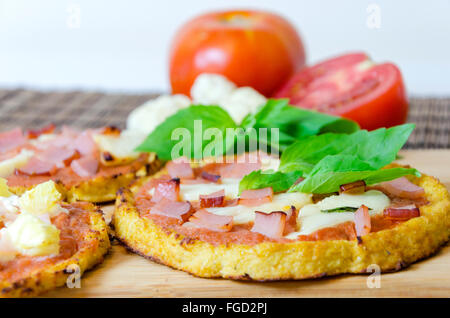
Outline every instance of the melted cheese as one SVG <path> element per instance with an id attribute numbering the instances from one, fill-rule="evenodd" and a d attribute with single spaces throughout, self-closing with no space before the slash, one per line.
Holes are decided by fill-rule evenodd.
<path id="1" fill-rule="evenodd" d="M 21 213 L 11 225 L 7 229 L 7 233 L 13 245 L 17 251 L 24 255 L 34 256 L 55 255 L 59 253 L 59 242 L 60 238 L 59 235 L 60 231 L 55 226 L 44 221 L 34 215 L 27 213 Z"/>
<path id="2" fill-rule="evenodd" d="M 213 193 L 221 190 L 225 190 L 225 196 L 229 199 L 233 199 L 238 197 L 239 189 L 239 179 L 223 179 L 221 184 L 180 184 L 180 195 L 182 200 L 187 201 L 195 201 L 199 200 L 199 195 L 205 195 Z"/>
<path id="3" fill-rule="evenodd" d="M 342 207 L 351 207 L 358 208 L 363 204 L 370 208 L 369 213 L 372 215 L 380 214 L 390 203 L 389 199 L 386 195 L 379 191 L 371 190 L 361 194 L 355 195 L 345 194 L 330 196 L 321 201 L 316 204 L 310 204 L 305 206 L 299 211 L 298 222 L 300 225 L 300 231 L 288 234 L 287 238 L 295 239 L 299 235 L 307 235 L 323 228 L 330 227 L 349 221 L 354 221 L 354 212 L 333 212 L 329 213 L 321 212 L 321 210 L 327 210 Z"/>
<path id="4" fill-rule="evenodd" d="M 34 152 L 29 150 L 23 149 L 20 153 L 13 157 L 0 162 L 0 177 L 7 177 L 13 174 L 15 170 L 24 166 L 34 154 Z"/>
<path id="5" fill-rule="evenodd" d="M 94 139 L 102 153 L 109 153 L 113 157 L 111 161 L 102 162 L 107 165 L 113 165 L 126 162 L 131 161 L 135 159 L 139 156 L 139 153 L 133 150 L 137 147 L 142 143 L 146 136 L 146 135 L 142 133 L 137 131 L 125 130 L 120 133 L 120 135 L 112 135 L 98 134 L 94 135 Z"/>
<path id="6" fill-rule="evenodd" d="M 257 211 L 269 213 L 275 211 L 287 211 L 292 205 L 297 209 L 301 208 L 305 205 L 311 203 L 311 196 L 312 195 L 298 192 L 296 193 L 283 193 L 274 195 L 272 202 L 253 207 L 249 207 L 241 205 L 227 207 L 211 208 L 207 208 L 207 211 L 219 215 L 233 216 L 233 224 L 243 224 L 254 221 L 255 215 L 254 211 Z"/>

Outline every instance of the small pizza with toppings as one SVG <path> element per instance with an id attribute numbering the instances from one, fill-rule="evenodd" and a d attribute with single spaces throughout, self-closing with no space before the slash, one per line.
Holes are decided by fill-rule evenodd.
<path id="1" fill-rule="evenodd" d="M 53 181 L 46 181 L 18 196 L 9 192 L 4 179 L 0 179 L 0 297 L 26 297 L 35 296 L 44 292 L 69 283 L 76 284 L 75 279 L 79 279 L 83 272 L 102 262 L 103 258 L 110 246 L 106 225 L 101 212 L 93 204 L 84 202 L 66 203 L 62 201 L 62 196 Z M 71 274 L 79 276 L 70 279 Z"/>
<path id="2" fill-rule="evenodd" d="M 81 201 L 102 202 L 114 200 L 116 191 L 121 187 L 126 185 L 137 177 L 146 175 L 150 171 L 155 168 L 157 162 L 152 154 L 141 154 L 133 150 L 142 141 L 142 137 L 130 131 L 122 131 L 113 127 L 108 127 L 81 131 L 68 127 L 64 127 L 58 132 L 52 124 L 39 130 L 31 130 L 24 132 L 20 127 L 0 134 L 0 177 L 5 177 L 12 192 L 19 194 L 45 181 L 52 180 L 56 182 L 60 190 L 65 196 L 69 202 Z"/>
<path id="3" fill-rule="evenodd" d="M 167 162 L 165 168 L 156 175 L 137 182 L 132 188 L 119 190 L 112 222 L 117 238 L 132 251 L 168 266 L 185 271 L 197 276 L 262 281 L 313 278 L 348 273 L 364 273 L 375 264 L 383 271 L 398 270 L 433 253 L 450 238 L 450 197 L 446 188 L 435 178 L 422 174 L 415 169 L 391 163 L 414 127 L 408 124 L 369 132 L 361 130 L 351 134 L 326 134 L 304 138 L 286 148 L 279 159 L 261 152 L 210 158 L 196 164 L 184 157 Z"/>

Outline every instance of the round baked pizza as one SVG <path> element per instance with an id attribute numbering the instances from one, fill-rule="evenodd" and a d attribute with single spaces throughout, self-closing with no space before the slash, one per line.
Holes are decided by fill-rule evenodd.
<path id="1" fill-rule="evenodd" d="M 378 265 L 381 271 L 395 271 L 432 254 L 450 238 L 450 199 L 448 191 L 437 179 L 417 172 L 412 168 L 391 164 L 379 169 L 364 167 L 348 169 L 350 157 L 329 157 L 331 141 L 326 144 L 328 156 L 324 154 L 316 166 L 307 168 L 306 162 L 312 163 L 311 153 L 319 153 L 311 145 L 317 141 L 311 139 L 285 151 L 280 159 L 261 153 L 250 153 L 229 157 L 218 157 L 194 163 L 182 158 L 168 162 L 163 170 L 153 176 L 136 182 L 130 189 L 120 189 L 112 222 L 117 238 L 132 251 L 155 261 L 200 277 L 221 277 L 231 279 L 264 281 L 313 278 L 346 273 L 366 273 L 372 264 Z M 304 149 L 305 143 L 309 141 L 308 156 L 299 153 Z M 339 159 L 334 168 L 331 163 Z M 386 134 L 395 132 L 383 129 Z M 371 147 L 377 147 L 377 143 L 371 143 Z M 332 137 L 311 137 L 315 139 Z"/>
<path id="2" fill-rule="evenodd" d="M 142 137 L 129 131 L 122 131 L 113 127 L 108 127 L 97 129 L 90 129 L 82 131 L 68 127 L 63 127 L 57 132 L 52 124 L 39 130 L 29 130 L 24 132 L 20 127 L 0 134 L 0 177 L 7 178 L 9 186 L 12 192 L 19 194 L 45 181 L 52 180 L 56 183 L 68 202 L 82 201 L 97 202 L 114 201 L 116 192 L 120 187 L 125 186 L 137 177 L 146 175 L 158 166 L 154 155 L 135 152 L 134 148 L 142 141 Z"/>
<path id="3" fill-rule="evenodd" d="M 91 203 L 81 202 L 67 203 L 62 201 L 62 197 L 53 181 L 46 181 L 18 196 L 9 192 L 4 179 L 0 179 L 0 297 L 30 297 L 66 284 L 75 286 L 83 273 L 102 261 L 110 246 L 107 228 L 101 212 Z"/>

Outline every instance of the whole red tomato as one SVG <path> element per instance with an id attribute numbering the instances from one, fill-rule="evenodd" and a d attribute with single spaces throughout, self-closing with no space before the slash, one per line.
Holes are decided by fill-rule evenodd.
<path id="1" fill-rule="evenodd" d="M 273 95 L 277 98 L 282 98 L 286 97 L 290 99 L 290 104 L 323 112 L 342 116 L 354 120 L 360 124 L 361 128 L 371 130 L 382 127 L 389 127 L 403 123 L 407 120 L 408 108 L 407 95 L 400 70 L 392 63 L 375 64 L 365 53 L 352 53 L 333 58 L 309 67 L 303 68 L 288 81 Z"/>
<path id="2" fill-rule="evenodd" d="M 269 96 L 288 78 L 305 64 L 305 54 L 302 42 L 294 27 L 285 19 L 275 14 L 259 11 L 226 11 L 205 14 L 191 20 L 180 28 L 172 44 L 170 55 L 170 80 L 173 94 L 179 93 L 189 95 L 191 86 L 198 75 L 202 73 L 216 73 L 224 75 L 239 86 L 251 86 L 264 95 Z"/>

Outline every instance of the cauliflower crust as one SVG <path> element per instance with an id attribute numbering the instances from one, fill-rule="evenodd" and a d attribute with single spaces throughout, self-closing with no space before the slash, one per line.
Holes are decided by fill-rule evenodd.
<path id="1" fill-rule="evenodd" d="M 446 188 L 435 178 L 424 175 L 420 178 L 414 177 L 409 178 L 415 183 L 424 188 L 429 204 L 420 208 L 421 216 L 407 221 L 395 227 L 363 236 L 361 242 L 341 240 L 323 241 L 298 241 L 290 243 L 265 242 L 254 245 L 230 244 L 215 246 L 210 243 L 186 237 L 172 230 L 158 226 L 150 219 L 140 217 L 139 213 L 133 203 L 133 193 L 128 189 L 121 189 L 116 200 L 116 206 L 112 222 L 117 238 L 129 249 L 143 256 L 176 269 L 183 270 L 196 276 L 212 278 L 217 277 L 239 280 L 248 280 L 265 281 L 316 278 L 347 273 L 367 273 L 370 265 L 377 264 L 383 272 L 399 270 L 416 261 L 435 253 L 439 247 L 449 240 L 450 230 L 450 197 Z"/>
<path id="2" fill-rule="evenodd" d="M 86 181 L 80 183 L 69 188 L 66 188 L 61 182 L 55 181 L 58 185 L 58 189 L 63 195 L 66 201 L 70 203 L 78 201 L 84 201 L 96 203 L 106 202 L 115 200 L 117 191 L 122 187 L 124 187 L 128 185 L 137 178 L 152 174 L 160 168 L 161 163 L 157 158 L 153 157 L 149 159 L 149 163 L 138 170 L 125 174 L 118 174 L 106 177 L 102 176 Z M 10 191 L 17 195 L 21 195 L 32 187 L 9 187 Z"/>
<path id="3" fill-rule="evenodd" d="M 87 270 L 102 262 L 105 254 L 107 253 L 110 247 L 110 243 L 106 225 L 101 210 L 96 210 L 95 206 L 91 205 L 89 209 L 90 217 L 90 231 L 84 238 L 85 241 L 92 241 L 98 244 L 90 244 L 76 252 L 73 256 L 68 259 L 61 261 L 42 270 L 37 270 L 27 277 L 16 281 L 0 281 L 0 297 L 33 297 L 50 290 L 65 285 L 69 275 L 73 274 L 72 270 L 68 268 L 71 264 L 75 264 L 79 266 L 81 275 Z"/>

